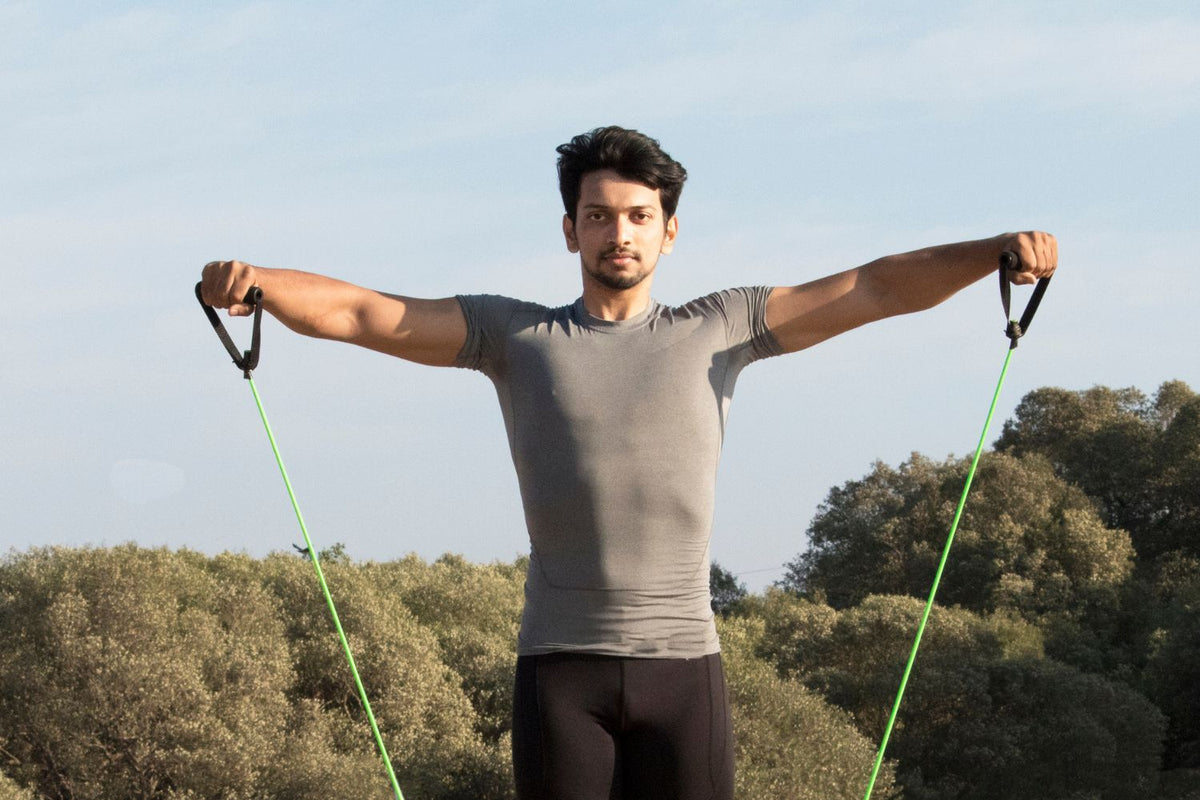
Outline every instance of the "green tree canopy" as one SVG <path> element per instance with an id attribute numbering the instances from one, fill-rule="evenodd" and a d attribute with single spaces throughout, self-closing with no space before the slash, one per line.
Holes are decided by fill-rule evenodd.
<path id="1" fill-rule="evenodd" d="M 413 555 L 391 563 L 365 565 L 366 577 L 383 593 L 394 593 L 412 614 L 437 637 L 444 662 L 460 677 L 461 686 L 474 708 L 476 730 L 502 754 L 506 764 L 510 761 L 511 712 L 513 699 L 513 674 L 516 658 L 516 645 L 522 607 L 526 562 L 524 558 L 513 564 L 496 563 L 485 565 L 471 564 L 458 555 L 445 555 L 430 565 Z"/>
<path id="2" fill-rule="evenodd" d="M 309 564 L 288 554 L 257 561 L 244 556 L 205 556 L 126 546 L 112 549 L 40 549 L 0 561 L 0 714 L 0 748 L 12 764 L 5 772 L 22 786 L 35 786 L 40 797 L 76 800 L 124 800 L 128 798 L 307 798 L 389 796 L 390 791 Z M 351 645 L 404 788 L 423 798 L 507 797 L 507 757 L 475 734 L 473 713 L 456 674 L 443 663 L 436 636 L 421 626 L 398 598 L 376 591 L 350 564 L 331 564 L 328 574 Z"/>
<path id="3" fill-rule="evenodd" d="M 765 621 L 757 615 L 723 618 L 719 622 L 722 652 L 734 714 L 735 739 L 737 751 L 736 796 L 748 798 L 788 798 L 792 800 L 858 800 L 865 790 L 875 754 L 874 744 L 857 730 L 849 716 L 797 681 L 780 677 L 772 664 L 755 655 L 765 634 Z M 893 787 L 893 767 L 889 762 L 878 778 L 875 789 L 877 797 L 889 797 Z"/>
<path id="4" fill-rule="evenodd" d="M 9 773 L 51 798 L 150 797 L 187 796 L 219 781 L 244 793 L 260 780 L 286 730 L 289 657 L 272 600 L 259 585 L 247 584 L 222 592 L 198 555 L 122 547 L 111 550 L 40 550 L 0 567 L 0 640 L 7 642 L 0 660 L 0 717 L 8 722 L 4 748 L 21 763 Z"/>
<path id="5" fill-rule="evenodd" d="M 510 781 L 508 751 L 482 740 L 475 728 L 475 714 L 463 690 L 461 676 L 446 664 L 435 632 L 418 620 L 395 591 L 373 578 L 373 571 L 348 562 L 328 565 L 326 575 L 361 676 L 403 790 L 416 797 L 467 798 L 491 796 Z M 278 554 L 262 562 L 265 584 L 287 610 L 288 635 L 295 677 L 291 696 L 315 700 L 340 725 L 334 729 L 340 749 L 351 750 L 353 742 L 361 742 L 368 753 L 373 746 L 368 726 L 325 605 L 307 560 Z M 378 761 L 372 777 L 385 798 L 390 791 Z"/>
<path id="6" fill-rule="evenodd" d="M 1150 696 L 1167 712 L 1170 720 L 1168 766 L 1200 770 L 1200 558 L 1180 557 L 1163 566 L 1163 578 L 1157 587 L 1163 609 L 1152 637 L 1152 648 L 1146 671 Z M 1197 773 L 1197 787 L 1200 788 L 1200 773 Z"/>
<path id="7" fill-rule="evenodd" d="M 1057 800 L 1070 797 L 1131 800 L 1151 796 L 1157 785 L 1164 718 L 1150 702 L 1130 688 L 1040 656 L 1040 634 L 1030 623 L 1001 615 L 982 617 L 964 609 L 934 609 L 904 701 L 888 754 L 897 760 L 896 778 L 906 797 L 922 800 L 1010 800 Z M 785 675 L 797 678 L 851 714 L 862 730 L 876 742 L 882 735 L 923 605 L 913 598 L 874 596 L 844 611 L 775 591 L 765 602 L 766 625 L 759 651 Z"/>
<path id="8" fill-rule="evenodd" d="M 8 555 L 0 566 L 0 725 L 0 798 L 199 800 L 311 800 L 319 797 L 389 797 L 387 782 L 309 563 L 293 554 L 215 556 L 125 546 L 111 549 L 48 549 Z M 356 564 L 342 551 L 327 559 L 326 577 L 405 794 L 438 800 L 504 800 L 513 796 L 509 747 L 512 669 L 525 563 L 473 565 L 454 555 L 429 564 L 415 557 L 384 563 Z M 846 714 L 797 681 L 784 678 L 756 653 L 765 628 L 756 597 L 746 597 L 743 615 L 720 620 L 736 729 L 739 791 L 749 797 L 857 798 L 864 784 L 873 749 Z M 885 770 L 880 786 L 891 787 L 891 771 Z"/>
<path id="9" fill-rule="evenodd" d="M 1010 608 L 1031 619 L 1043 614 L 1116 603 L 1118 590 L 1131 574 L 1133 552 L 1126 532 L 1105 527 L 1088 496 L 1056 475 L 1047 459 L 1034 455 L 1023 457 L 992 453 L 983 458 L 955 538 L 952 558 L 939 591 L 939 602 L 984 612 Z M 870 594 L 900 594 L 924 598 L 928 593 L 969 467 L 968 460 L 933 461 L 916 454 L 896 469 L 878 462 L 867 476 L 832 490 L 809 527 L 810 549 L 791 562 L 782 585 L 793 592 L 819 594 L 837 609 L 857 604 Z"/>
<path id="10" fill-rule="evenodd" d="M 1107 524 L 1128 530 L 1139 555 L 1152 559 L 1176 550 L 1200 556 L 1200 398 L 1182 380 L 1162 383 L 1152 400 L 1135 389 L 1092 388 L 1081 392 L 1046 387 L 1025 395 L 995 444 L 997 449 L 1017 455 L 1037 453 L 1049 459 L 1057 474 L 1077 485 L 1099 503 Z"/>
<path id="11" fill-rule="evenodd" d="M 710 574 L 709 583 L 712 607 L 715 613 L 723 616 L 736 613 L 740 605 L 748 596 L 748 592 L 744 583 L 738 581 L 737 576 L 725 569 L 714 560 L 710 565 Z"/>

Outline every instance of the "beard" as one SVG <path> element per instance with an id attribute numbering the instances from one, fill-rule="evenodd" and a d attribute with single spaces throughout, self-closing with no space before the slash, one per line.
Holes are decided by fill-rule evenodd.
<path id="1" fill-rule="evenodd" d="M 646 269 L 642 263 L 640 256 L 632 254 L 639 268 L 633 271 L 611 272 L 605 270 L 602 265 L 605 259 L 618 251 L 612 250 L 602 254 L 594 263 L 583 262 L 585 271 L 597 282 L 607 288 L 618 291 L 630 289 L 640 284 L 651 274 L 652 269 Z"/>

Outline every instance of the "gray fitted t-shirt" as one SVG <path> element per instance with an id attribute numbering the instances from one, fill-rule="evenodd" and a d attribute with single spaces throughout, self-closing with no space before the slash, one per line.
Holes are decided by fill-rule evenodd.
<path id="1" fill-rule="evenodd" d="M 521 656 L 566 650 L 621 656 L 691 658 L 719 651 L 709 594 L 709 547 L 717 466 L 729 404 L 737 376 L 746 364 L 782 351 L 764 322 L 769 286 L 721 291 L 673 309 L 657 303 L 633 319 L 607 322 L 590 316 L 581 300 L 559 309 L 492 295 L 459 296 L 469 333 L 456 365 L 484 372 L 495 384 L 516 469 L 531 546 L 518 651 Z"/>

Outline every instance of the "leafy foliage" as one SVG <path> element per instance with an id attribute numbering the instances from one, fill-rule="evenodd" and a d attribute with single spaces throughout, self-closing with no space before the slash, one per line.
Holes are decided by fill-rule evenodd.
<path id="1" fill-rule="evenodd" d="M 1003 454 L 988 454 L 979 465 L 973 491 L 954 539 L 954 566 L 943 578 L 939 600 L 984 613 L 1008 608 L 1030 619 L 1049 613 L 1068 613 L 1091 606 L 1112 606 L 1122 585 L 1132 573 L 1133 553 L 1126 532 L 1105 527 L 1085 493 L 1056 476 L 1048 461 L 1035 455 L 1019 458 Z M 841 608 L 857 604 L 870 594 L 900 594 L 925 598 L 933 579 L 970 464 L 965 459 L 934 462 L 915 454 L 897 469 L 878 462 L 867 477 L 832 490 L 810 526 L 811 549 L 791 562 L 783 586 L 799 593 L 821 592 L 833 606 Z"/>
<path id="2" fill-rule="evenodd" d="M 21 786 L 8 777 L 2 772 L 0 772 L 0 800 L 37 800 L 32 791 Z"/>
<path id="3" fill-rule="evenodd" d="M 749 594 L 744 583 L 738 581 L 737 576 L 725 569 L 714 560 L 710 565 L 710 572 L 709 585 L 713 612 L 724 617 L 738 612 L 742 603 Z"/>
<path id="4" fill-rule="evenodd" d="M 1092 388 L 1078 393 L 1049 387 L 1029 393 L 1022 401 L 995 446 L 1017 456 L 1036 455 L 1049 460 L 1058 475 L 1082 489 L 1095 502 L 1108 523 L 1126 528 L 1138 555 L 1136 575 L 1124 593 L 1116 613 L 1110 610 L 1074 624 L 1056 620 L 1056 655 L 1088 668 L 1107 671 L 1146 691 L 1170 717 L 1167 765 L 1200 769 L 1200 705 L 1195 654 L 1199 609 L 1189 598 L 1200 573 L 1200 397 L 1180 380 L 1163 383 L 1151 399 L 1133 389 Z"/>
<path id="5" fill-rule="evenodd" d="M 214 783 L 230 787 L 229 797 L 249 796 L 285 727 L 288 660 L 274 605 L 262 588 L 248 583 L 222 592 L 198 555 L 122 547 L 112 550 L 42 550 L 5 565 L 0 574 L 0 639 L 20 645 L 7 648 L 0 666 L 0 717 L 7 721 L 4 747 L 19 763 L 9 774 L 47 798 L 202 797 Z"/>
<path id="6" fill-rule="evenodd" d="M 8 776 L 0 778 L 0 797 L 95 798 L 248 798 L 389 797 L 390 791 L 308 559 L 280 553 L 259 561 L 242 555 L 205 556 L 124 546 L 112 549 L 49 549 L 11 555 L 0 564 L 0 635 L 11 645 L 0 652 L 0 753 Z M 453 555 L 428 564 L 412 556 L 395 562 L 355 564 L 343 552 L 323 561 L 329 586 L 401 784 L 408 796 L 480 800 L 511 798 L 510 727 L 512 674 L 526 563 L 473 565 Z M 772 665 L 754 654 L 764 623 L 747 617 L 726 627 L 726 665 L 737 731 L 738 785 L 749 796 L 854 797 L 861 791 L 872 748 L 846 716 L 796 681 L 780 678 Z M 889 770 L 879 785 L 891 786 Z"/>
<path id="7" fill-rule="evenodd" d="M 1158 617 L 1159 625 L 1152 636 L 1152 648 L 1146 670 L 1149 694 L 1161 707 L 1170 711 L 1169 750 L 1169 765 L 1200 769 L 1200 559 L 1180 558 L 1167 572 L 1176 574 L 1174 581 L 1165 581 L 1160 585 L 1162 612 Z"/>
<path id="8" fill-rule="evenodd" d="M 476 730 L 503 754 L 506 765 L 510 757 L 511 713 L 517 636 L 522 605 L 526 559 L 510 564 L 473 565 L 458 556 L 447 555 L 429 566 L 412 556 L 395 563 L 369 566 L 370 580 L 385 592 L 394 592 L 423 626 L 427 627 L 438 640 L 444 662 L 459 676 L 460 684 L 474 709 Z"/>
<path id="9" fill-rule="evenodd" d="M 1042 657 L 1038 632 L 1029 623 L 1006 616 L 982 617 L 966 610 L 935 609 L 904 699 L 888 754 L 897 759 L 896 779 L 904 788 L 904 796 L 922 800 L 1093 797 L 1109 800 L 1143 798 L 1157 786 L 1163 717 L 1148 700 L 1129 688 Z M 793 675 L 851 714 L 865 734 L 877 741 L 881 738 L 923 605 L 912 598 L 875 596 L 843 611 L 778 592 L 768 596 L 765 632 L 759 649 L 785 675 Z"/>
<path id="10" fill-rule="evenodd" d="M 1079 392 L 1044 387 L 1024 397 L 996 444 L 997 451 L 985 454 L 956 537 L 937 602 L 990 619 L 1024 620 L 1037 635 L 1042 653 L 1019 670 L 1036 663 L 1038 681 L 1066 681 L 1060 668 L 1073 668 L 1124 687 L 1152 701 L 1168 720 L 1164 767 L 1183 771 L 1200 768 L 1200 676 L 1196 671 L 1200 618 L 1194 587 L 1200 579 L 1200 398 L 1185 383 L 1165 382 L 1151 399 L 1134 389 L 1095 388 Z M 842 614 L 871 608 L 871 594 L 926 597 L 966 474 L 966 461 L 934 461 L 916 454 L 897 468 L 878 463 L 866 477 L 833 489 L 809 528 L 812 547 L 792 561 L 781 588 L 816 602 L 802 608 L 769 607 L 768 643 L 789 626 L 805 630 L 810 659 L 836 644 Z M 774 654 L 782 670 L 792 670 L 842 705 L 868 695 L 870 673 L 862 663 L 832 673 L 815 662 L 790 665 L 783 651 Z M 915 797 L 923 785 L 902 757 L 897 780 Z M 988 653 L 981 639 L 963 653 L 963 665 Z M 999 662 L 982 661 L 992 682 Z M 931 672 L 923 654 L 919 672 Z M 1129 719 L 1147 719 L 1133 710 Z"/>
<path id="11" fill-rule="evenodd" d="M 508 767 L 503 754 L 480 740 L 474 728 L 474 713 L 461 687 L 461 678 L 443 662 L 441 650 L 434 632 L 421 625 L 399 596 L 370 580 L 370 571 L 346 564 L 333 564 L 325 571 L 358 668 L 404 791 L 420 797 L 465 798 L 478 797 L 479 784 L 501 783 Z M 288 611 L 288 637 L 296 673 L 292 697 L 318 699 L 324 712 L 335 718 L 334 736 L 356 737 L 368 753 L 372 745 L 369 730 L 325 606 L 307 563 L 289 556 L 276 556 L 266 560 L 264 580 Z M 381 781 L 385 775 L 377 763 L 373 772 Z M 387 784 L 380 784 L 381 796 L 388 796 Z"/>
<path id="12" fill-rule="evenodd" d="M 1013 420 L 1007 421 L 995 448 L 1012 454 L 1039 453 L 1050 460 L 1056 472 L 1098 502 L 1109 525 L 1129 530 L 1139 555 L 1149 560 L 1174 551 L 1200 556 L 1200 443 L 1200 397 L 1181 381 L 1163 383 L 1152 400 L 1136 390 L 1096 387 L 1079 393 L 1049 387 L 1031 392 L 1020 402 Z"/>
<path id="13" fill-rule="evenodd" d="M 779 797 L 800 800 L 857 800 L 863 795 L 875 754 L 873 744 L 855 729 L 851 718 L 796 681 L 780 677 L 771 664 L 756 655 L 765 631 L 764 619 L 755 615 L 722 620 L 719 627 L 730 694 L 735 711 L 734 723 L 738 765 L 735 796 L 755 798 Z M 892 790 L 892 766 L 887 764 L 874 786 L 879 797 L 887 797 Z"/>
<path id="14" fill-rule="evenodd" d="M 874 796 L 926 800 L 1126 800 L 1200 800 L 1200 398 L 1181 382 L 1170 382 L 1150 399 L 1133 389 L 1039 390 L 1026 396 L 978 472 Z M 105 549 L 36 549 L 0 561 L 0 800 L 199 800 L 257 800 L 391 796 L 387 781 L 307 557 L 218 555 L 124 547 Z M 737 737 L 737 791 L 744 797 L 847 798 L 861 797 L 968 466 L 914 455 L 898 467 L 876 464 L 864 478 L 833 488 L 809 529 L 813 547 L 793 560 L 780 590 L 754 595 L 716 563 L 710 574 Z M 476 565 L 456 556 L 358 564 L 337 544 L 320 554 L 347 635 L 402 786 L 410 796 L 443 800 L 510 799 L 512 673 L 527 563 Z"/>
<path id="15" fill-rule="evenodd" d="M 0 657 L 0 746 L 15 763 L 8 775 L 47 798 L 248 798 L 387 797 L 391 793 L 307 561 L 277 555 L 260 562 L 230 554 L 214 558 L 127 546 L 110 550 L 42 550 L 7 559 L 0 569 L 0 636 L 12 644 Z M 436 635 L 421 625 L 396 595 L 377 591 L 354 566 L 333 563 L 327 572 L 351 646 L 402 784 L 421 798 L 508 797 L 508 752 L 482 739 L 474 728 L 475 715 L 457 674 L 444 664 Z"/>

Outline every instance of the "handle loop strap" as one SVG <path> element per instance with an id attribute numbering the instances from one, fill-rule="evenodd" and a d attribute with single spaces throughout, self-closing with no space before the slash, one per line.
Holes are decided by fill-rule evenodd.
<path id="1" fill-rule="evenodd" d="M 1014 252 L 1005 250 L 1000 257 L 999 282 L 1004 313 L 1007 320 L 1006 335 L 1010 340 L 1010 349 L 1016 348 L 1021 337 L 1027 332 L 1043 296 L 1050 281 L 1049 277 L 1039 279 L 1019 321 L 1011 320 L 1011 285 L 1008 278 L 1008 272 L 1019 270 L 1020 262 L 1018 257 Z"/>
<path id="2" fill-rule="evenodd" d="M 262 311 L 262 289 L 255 286 L 248 291 L 243 302 L 254 306 L 251 347 L 248 351 L 240 352 L 232 340 L 215 309 L 204 302 L 201 292 L 201 283 L 197 283 L 195 289 L 196 296 L 219 338 L 237 367 L 242 370 L 245 378 L 250 379 L 252 371 L 257 367 L 260 353 L 260 334 Z"/>

